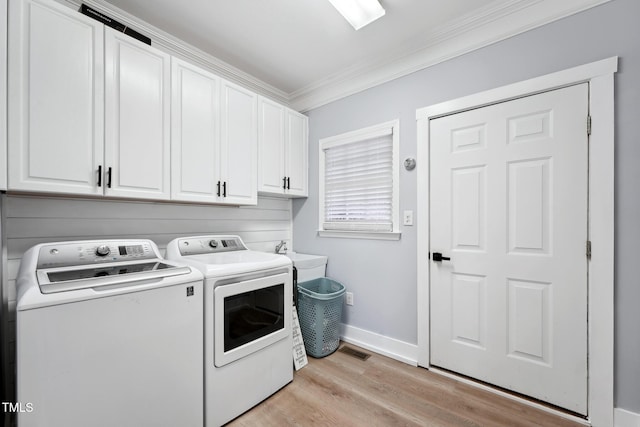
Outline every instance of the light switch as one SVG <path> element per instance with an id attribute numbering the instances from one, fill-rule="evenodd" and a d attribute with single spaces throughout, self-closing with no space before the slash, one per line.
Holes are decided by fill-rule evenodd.
<path id="1" fill-rule="evenodd" d="M 403 222 L 405 226 L 413 226 L 413 211 L 411 210 L 405 210 L 403 213 Z"/>

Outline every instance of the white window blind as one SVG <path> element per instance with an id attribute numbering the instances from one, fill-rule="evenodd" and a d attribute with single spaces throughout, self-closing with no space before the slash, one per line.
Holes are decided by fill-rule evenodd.
<path id="1" fill-rule="evenodd" d="M 335 230 L 389 232 L 393 230 L 393 198 L 394 184 L 393 151 L 394 153 L 392 127 L 385 131 L 377 132 L 375 136 L 368 135 L 365 139 L 344 143 L 330 144 L 324 149 L 325 158 L 324 173 L 324 230 Z"/>

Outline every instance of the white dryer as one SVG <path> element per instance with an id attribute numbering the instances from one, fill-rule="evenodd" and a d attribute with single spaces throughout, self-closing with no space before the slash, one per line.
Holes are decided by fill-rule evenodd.
<path id="1" fill-rule="evenodd" d="M 148 240 L 112 240 L 50 243 L 37 245 L 24 253 L 17 278 L 17 400 L 29 410 L 18 414 L 19 427 L 42 426 L 202 426 L 203 422 L 203 275 L 187 265 L 162 260 L 155 244 Z"/>
<path id="2" fill-rule="evenodd" d="M 205 425 L 210 426 L 219 426 L 233 419 L 265 399 L 293 380 L 291 317 L 292 313 L 292 265 L 290 259 L 285 256 L 249 250 L 239 236 L 213 235 L 181 238 L 168 243 L 166 255 L 167 259 L 183 262 L 198 268 L 205 275 L 204 300 L 205 313 L 204 317 Z"/>

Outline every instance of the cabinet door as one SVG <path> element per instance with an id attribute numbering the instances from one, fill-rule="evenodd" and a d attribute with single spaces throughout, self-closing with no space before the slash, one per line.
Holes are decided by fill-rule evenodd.
<path id="1" fill-rule="evenodd" d="M 199 202 L 217 202 L 217 184 L 220 179 L 219 157 L 219 80 L 215 75 L 183 61 L 172 57 L 172 94 L 171 107 L 172 111 L 171 124 L 171 168 L 172 174 L 171 199 Z"/>
<path id="2" fill-rule="evenodd" d="M 221 201 L 233 204 L 257 204 L 257 94 L 226 81 L 222 81 L 221 86 L 221 179 L 223 187 Z"/>
<path id="3" fill-rule="evenodd" d="M 279 194 L 283 194 L 286 183 L 285 164 L 284 166 L 285 156 L 284 152 L 285 146 L 285 108 L 281 105 L 275 103 L 259 96 L 258 107 L 258 142 L 259 146 L 258 157 L 258 191 L 263 192 Z"/>
<path id="4" fill-rule="evenodd" d="M 154 48 L 109 28 L 105 28 L 105 137 L 106 195 L 151 199 L 170 199 L 170 56 Z"/>
<path id="5" fill-rule="evenodd" d="M 287 121 L 285 154 L 286 158 L 287 182 L 287 188 L 286 193 L 291 196 L 305 197 L 308 196 L 308 117 L 291 110 L 287 110 Z"/>
<path id="6" fill-rule="evenodd" d="M 103 106 L 104 101 L 103 82 L 103 25 L 71 9 L 49 0 L 11 0 L 9 4 L 9 99 L 8 188 L 12 190 L 82 194 L 102 194 L 102 188 L 98 188 L 98 169 L 103 157 Z"/>

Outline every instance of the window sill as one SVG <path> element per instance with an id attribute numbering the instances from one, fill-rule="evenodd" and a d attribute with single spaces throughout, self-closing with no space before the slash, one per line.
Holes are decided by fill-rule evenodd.
<path id="1" fill-rule="evenodd" d="M 374 232 L 330 230 L 330 231 L 323 230 L 319 230 L 318 233 L 319 237 L 347 238 L 360 239 L 385 240 L 400 240 L 401 236 L 401 232 Z"/>

